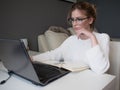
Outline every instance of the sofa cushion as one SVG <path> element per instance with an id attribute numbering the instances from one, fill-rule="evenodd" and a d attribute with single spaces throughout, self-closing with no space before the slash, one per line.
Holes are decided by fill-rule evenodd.
<path id="1" fill-rule="evenodd" d="M 39 52 L 42 52 L 40 53 L 44 52 L 49 51 L 48 42 L 47 42 L 44 34 L 42 34 L 38 36 L 38 46 Z"/>
<path id="2" fill-rule="evenodd" d="M 64 40 L 68 38 L 69 36 L 65 33 L 59 33 L 49 30 L 48 29 L 45 33 L 45 36 L 48 43 L 49 49 L 52 50 L 56 48 L 62 44 Z"/>
<path id="3" fill-rule="evenodd" d="M 50 26 L 48 30 L 50 30 L 54 32 L 60 33 L 64 33 L 68 35 L 69 37 L 71 35 L 70 31 L 65 29 L 61 27 L 55 26 Z"/>

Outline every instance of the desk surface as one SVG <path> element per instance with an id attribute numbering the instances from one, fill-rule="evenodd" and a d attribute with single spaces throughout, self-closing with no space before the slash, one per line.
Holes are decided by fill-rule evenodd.
<path id="1" fill-rule="evenodd" d="M 37 86 L 26 80 L 15 75 L 11 75 L 13 76 L 5 83 L 6 84 L 0 85 L 0 90 L 62 90 L 60 89 L 65 90 L 79 90 L 77 89 L 82 90 L 114 90 L 114 82 L 115 76 L 107 74 L 104 74 L 100 75 L 95 73 L 90 70 L 86 70 L 84 71 L 83 71 L 75 73 L 71 73 L 51 83 L 46 86 L 42 87 L 43 86 Z M 1 68 L 3 71 L 3 64 L 2 66 L 0 62 L 0 81 L 1 81 L 7 78 L 8 76 L 8 74 L 6 72 L 2 71 L 1 72 Z"/>

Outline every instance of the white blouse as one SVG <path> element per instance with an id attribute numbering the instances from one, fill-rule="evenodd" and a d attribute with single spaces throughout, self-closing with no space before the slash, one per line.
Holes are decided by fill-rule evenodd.
<path id="1" fill-rule="evenodd" d="M 64 41 L 59 47 L 53 50 L 37 55 L 33 56 L 33 61 L 50 60 L 57 60 L 64 59 L 64 61 L 67 61 L 72 62 L 77 64 L 80 63 L 80 64 L 83 63 L 89 66 L 91 69 L 93 71 L 100 74 L 101 73 L 105 73 L 108 69 L 110 65 L 109 62 L 109 45 L 110 39 L 108 35 L 104 33 L 100 33 L 102 34 L 95 32 L 92 33 L 96 36 L 96 37 L 98 41 L 99 44 L 93 47 L 92 46 L 91 41 L 90 39 L 84 40 L 78 39 L 76 35 L 71 36 Z"/>

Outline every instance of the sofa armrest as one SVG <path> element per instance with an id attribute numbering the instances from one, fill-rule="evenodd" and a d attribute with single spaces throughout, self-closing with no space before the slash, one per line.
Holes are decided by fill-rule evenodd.
<path id="1" fill-rule="evenodd" d="M 110 70 L 109 68 L 108 73 L 116 76 L 116 80 L 115 81 L 116 84 L 114 85 L 116 85 L 116 89 L 114 90 L 119 90 L 120 88 L 119 84 L 120 86 L 120 41 L 111 41 L 110 44 Z"/>

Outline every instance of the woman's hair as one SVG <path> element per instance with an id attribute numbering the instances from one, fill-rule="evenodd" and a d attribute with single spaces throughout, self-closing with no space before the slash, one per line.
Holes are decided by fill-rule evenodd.
<path id="1" fill-rule="evenodd" d="M 71 19 L 71 15 L 73 11 L 77 9 L 80 10 L 84 10 L 86 12 L 86 16 L 89 18 L 92 17 L 94 19 L 92 24 L 89 26 L 92 28 L 94 28 L 94 24 L 96 19 L 96 9 L 95 5 L 84 1 L 82 1 L 80 2 L 74 3 L 71 8 L 69 12 L 68 11 L 67 21 L 70 17 Z"/>

